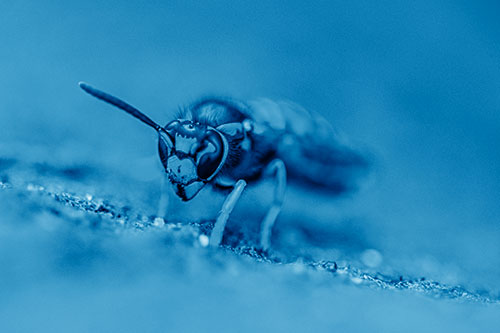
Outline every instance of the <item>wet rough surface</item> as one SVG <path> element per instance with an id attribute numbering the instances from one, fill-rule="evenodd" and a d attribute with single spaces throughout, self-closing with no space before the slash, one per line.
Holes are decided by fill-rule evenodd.
<path id="1" fill-rule="evenodd" d="M 394 271 L 383 264 L 380 252 L 373 249 L 362 251 L 359 259 L 353 253 L 358 252 L 347 247 L 334 252 L 334 260 L 327 260 L 332 253 L 326 246 L 313 245 L 303 237 L 301 247 L 312 251 L 297 251 L 278 236 L 274 238 L 275 245 L 268 253 L 256 249 L 252 238 L 237 226 L 228 229 L 221 247 L 214 249 L 207 246 L 213 221 L 176 222 L 162 219 L 149 212 L 155 207 L 132 202 L 124 195 L 105 192 L 121 181 L 108 174 L 106 182 L 94 181 L 101 178 L 92 168 L 73 166 L 77 174 L 85 174 L 86 183 L 63 168 L 47 164 L 43 167 L 14 158 L 3 158 L 0 187 L 2 203 L 0 259 L 3 269 L 0 281 L 4 287 L 0 310 L 3 326 L 27 330 L 36 328 L 50 312 L 65 313 L 78 322 L 75 326 L 56 320 L 48 325 L 52 328 L 73 327 L 80 331 L 96 327 L 157 330 L 161 323 L 177 330 L 202 329 L 207 325 L 230 331 L 237 326 L 243 330 L 291 328 L 327 330 L 342 327 L 351 331 L 362 327 L 355 322 L 346 322 L 353 314 L 339 316 L 342 307 L 347 306 L 360 313 L 378 312 L 375 316 L 366 318 L 375 329 L 385 330 L 388 324 L 401 328 L 409 328 L 412 321 L 428 320 L 440 322 L 442 313 L 454 317 L 455 323 L 440 323 L 443 327 L 466 331 L 485 323 L 465 320 L 457 314 L 463 311 L 478 312 L 494 321 L 493 313 L 498 311 L 499 297 L 488 290 L 475 290 L 466 286 L 452 285 L 421 276 L 386 274 Z M 259 322 L 230 321 L 234 327 L 223 326 L 227 312 L 239 318 L 251 315 L 261 318 Z M 117 314 L 116 305 L 124 311 L 152 317 L 153 321 L 123 319 Z M 415 307 L 411 319 L 398 318 L 394 313 L 407 306 Z M 37 314 L 26 321 L 18 306 Z M 299 315 L 288 316 L 298 310 L 297 306 L 308 308 Z M 434 325 L 420 324 L 419 328 L 434 329 Z M 314 323 L 300 322 L 317 317 Z M 389 314 L 371 307 L 383 307 Z M 190 317 L 196 314 L 197 318 L 194 323 Z M 178 312 L 180 307 L 189 312 Z"/>
<path id="2" fill-rule="evenodd" d="M 60 190 L 48 189 L 42 185 L 29 182 L 24 182 L 14 185 L 6 181 L 0 183 L 1 189 L 10 191 L 9 195 L 17 196 L 20 201 L 27 199 L 37 201 L 40 209 L 58 217 L 69 218 L 74 212 L 64 212 L 64 207 L 89 214 L 92 222 L 88 227 L 97 227 L 98 222 L 102 228 L 116 231 L 130 229 L 144 231 L 148 229 L 161 230 L 164 235 L 175 242 L 181 241 L 187 241 L 195 246 L 207 247 L 206 239 L 209 235 L 214 224 L 209 221 L 199 223 L 194 222 L 186 224 L 166 222 L 163 218 L 152 215 L 146 215 L 127 206 L 115 205 L 107 200 L 95 198 L 88 194 L 74 194 Z M 263 252 L 257 248 L 246 246 L 238 246 L 237 240 L 235 245 L 224 244 L 221 249 L 241 256 L 245 256 L 253 259 L 257 262 L 265 262 L 277 265 L 290 264 L 302 266 L 307 270 L 332 272 L 332 278 L 346 279 L 356 285 L 362 284 L 367 287 L 385 289 L 396 289 L 425 294 L 437 298 L 448 298 L 469 301 L 492 303 L 500 303 L 500 299 L 487 294 L 468 290 L 460 286 L 450 286 L 434 281 L 427 281 L 425 277 L 411 278 L 400 276 L 392 277 L 375 272 L 366 271 L 351 265 L 339 266 L 335 261 L 312 261 L 296 255 L 289 258 L 279 252 L 279 249 Z M 65 172 L 55 170 L 53 174 L 68 176 Z M 40 173 L 39 167 L 34 166 L 35 173 Z M 3 177 L 9 179 L 8 172 Z"/>

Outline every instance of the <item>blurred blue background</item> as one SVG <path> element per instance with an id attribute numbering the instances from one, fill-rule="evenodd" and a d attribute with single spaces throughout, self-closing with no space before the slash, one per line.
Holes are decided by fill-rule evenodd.
<path id="1" fill-rule="evenodd" d="M 302 223 L 338 230 L 360 234 L 367 247 L 377 248 L 392 271 L 425 276 L 500 294 L 500 204 L 500 149 L 500 37 L 499 4 L 494 1 L 471 2 L 465 1 L 414 2 L 406 1 L 318 1 L 308 4 L 301 1 L 55 1 L 20 1 L 0 2 L 0 155 L 25 154 L 26 158 L 42 159 L 48 163 L 87 163 L 123 173 L 125 178 L 140 180 L 144 170 L 136 165 L 137 161 L 155 161 L 156 148 L 154 132 L 127 116 L 83 94 L 76 82 L 83 80 L 125 99 L 161 123 L 171 120 L 178 107 L 207 94 L 227 95 L 242 99 L 261 97 L 291 100 L 323 115 L 344 135 L 356 145 L 371 152 L 375 158 L 372 177 L 360 192 L 339 203 L 326 198 L 309 197 L 308 205 L 321 207 Z M 332 221 L 334 215 L 349 216 L 355 227 Z M 294 213 L 290 203 L 283 213 L 283 224 Z M 3 216 L 2 221 L 15 221 L 17 214 Z M 302 195 L 291 193 L 291 201 Z"/>

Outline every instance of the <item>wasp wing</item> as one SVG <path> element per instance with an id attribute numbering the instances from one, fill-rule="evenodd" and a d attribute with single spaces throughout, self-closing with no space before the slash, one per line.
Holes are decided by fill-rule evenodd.
<path id="1" fill-rule="evenodd" d="M 335 132 L 330 124 L 320 115 L 310 112 L 298 105 L 290 102 L 278 102 L 267 99 L 261 99 L 249 103 L 252 109 L 252 116 L 257 120 L 266 124 L 272 128 L 275 133 L 280 133 L 277 145 L 277 156 L 285 163 L 289 180 L 337 194 L 344 193 L 357 188 L 359 180 L 368 173 L 369 165 L 368 158 L 352 147 Z"/>

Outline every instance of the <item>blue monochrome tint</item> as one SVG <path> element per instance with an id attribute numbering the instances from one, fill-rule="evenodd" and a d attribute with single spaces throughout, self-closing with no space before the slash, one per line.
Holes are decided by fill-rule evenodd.
<path id="1" fill-rule="evenodd" d="M 336 142 L 334 133 L 323 118 L 311 114 L 297 105 L 283 102 L 278 103 L 267 100 L 255 101 L 247 104 L 226 99 L 210 98 L 199 101 L 187 109 L 175 120 L 162 127 L 131 105 L 113 96 L 96 89 L 85 83 L 80 83 L 80 87 L 88 93 L 125 111 L 156 130 L 159 135 L 159 155 L 169 181 L 175 189 L 175 193 L 184 201 L 192 200 L 207 183 L 219 189 L 231 189 L 215 223 L 214 230 L 220 230 L 215 236 L 213 232 L 210 240 L 211 246 L 220 246 L 223 230 L 244 186 L 265 176 L 275 175 L 276 180 L 273 203 L 262 223 L 260 247 L 265 250 L 269 248 L 271 240 L 271 231 L 283 202 L 286 185 L 287 170 L 290 170 L 291 179 L 337 193 L 352 188 L 352 174 L 359 173 L 358 169 L 364 169 L 367 164 L 361 156 Z"/>
<path id="2" fill-rule="evenodd" d="M 500 37 L 499 4 L 494 1 L 280 1 L 49 1 L 0 1 L 0 309 L 0 332 L 261 332 L 500 332 L 500 177 Z M 116 108 L 89 97 L 82 90 Z"/>

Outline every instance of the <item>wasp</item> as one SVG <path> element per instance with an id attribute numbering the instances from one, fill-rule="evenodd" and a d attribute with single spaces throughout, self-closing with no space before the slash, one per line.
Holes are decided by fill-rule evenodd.
<path id="1" fill-rule="evenodd" d="M 209 245 L 217 247 L 221 242 L 225 226 L 232 211 L 246 186 L 265 177 L 274 177 L 274 192 L 270 207 L 261 224 L 260 246 L 264 251 L 270 247 L 271 231 L 281 209 L 285 194 L 287 179 L 335 194 L 344 193 L 356 187 L 356 180 L 368 165 L 366 157 L 344 144 L 340 144 L 334 131 L 327 121 L 319 115 L 314 114 L 291 102 L 278 102 L 267 99 L 243 102 L 227 98 L 204 98 L 180 110 L 179 116 L 162 127 L 129 103 L 80 81 L 79 86 L 87 93 L 128 113 L 154 129 L 158 134 L 158 152 L 167 177 L 177 195 L 184 201 L 189 201 L 207 185 L 226 191 L 228 194 L 217 217 L 209 239 Z"/>

